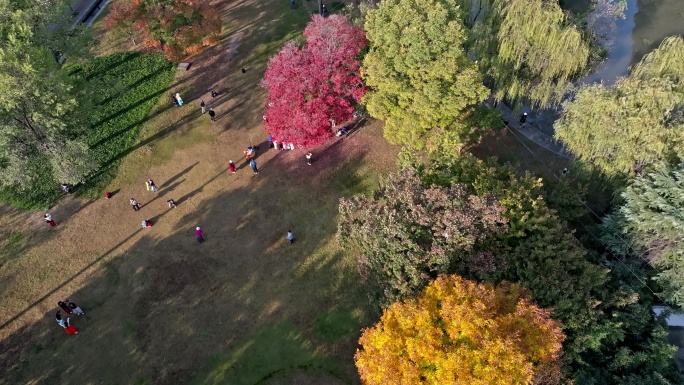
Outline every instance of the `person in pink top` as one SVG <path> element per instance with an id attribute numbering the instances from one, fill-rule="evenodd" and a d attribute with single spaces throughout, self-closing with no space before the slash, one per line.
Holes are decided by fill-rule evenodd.
<path id="1" fill-rule="evenodd" d="M 229 171 L 232 173 L 236 173 L 236 167 L 233 161 L 231 159 L 229 162 Z"/>
<path id="2" fill-rule="evenodd" d="M 198 226 L 195 231 L 195 235 L 198 242 L 199 243 L 200 243 L 204 242 L 203 233 L 202 229 Z"/>

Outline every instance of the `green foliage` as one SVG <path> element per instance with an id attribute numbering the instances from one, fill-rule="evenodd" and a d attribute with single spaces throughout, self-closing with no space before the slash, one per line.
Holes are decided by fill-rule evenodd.
<path id="1" fill-rule="evenodd" d="M 43 178 L 54 179 L 68 183 L 78 183 L 95 168 L 86 145 L 75 137 L 74 133 L 82 132 L 87 125 L 88 104 L 82 92 L 82 85 L 61 68 L 59 60 L 73 60 L 85 56 L 89 36 L 82 27 L 71 28 L 71 20 L 65 12 L 67 4 L 61 1 L 46 4 L 3 1 L 0 5 L 0 83 L 3 91 L 0 97 L 0 185 L 5 190 L 1 195 L 6 197 L 8 188 L 22 195 L 35 196 L 34 185 L 41 183 Z"/>
<path id="2" fill-rule="evenodd" d="M 506 98 L 518 100 L 525 99 L 538 106 L 547 106 L 559 103 L 567 89 L 570 80 L 587 66 L 590 52 L 589 46 L 578 28 L 570 23 L 557 1 L 547 0 L 494 0 L 485 14 L 483 21 L 473 27 L 474 46 L 483 74 L 493 79 L 495 95 L 499 100 Z"/>
<path id="3" fill-rule="evenodd" d="M 684 233 L 684 165 L 671 169 L 663 164 L 658 164 L 653 171 L 635 178 L 633 182 L 622 194 L 624 201 L 618 212 L 607 217 L 603 224 L 607 231 L 604 239 L 614 253 L 624 257 L 632 256 L 632 251 L 636 252 L 637 256 L 647 261 L 659 270 L 657 280 L 666 290 L 666 297 L 680 306 L 684 306 L 684 243 L 681 238 Z"/>
<path id="4" fill-rule="evenodd" d="M 404 290 L 394 293 L 396 297 L 411 296 L 418 286 L 406 272 L 421 266 L 422 273 L 431 276 L 432 270 L 454 274 L 481 281 L 517 283 L 529 290 L 533 300 L 544 308 L 552 309 L 552 316 L 561 322 L 567 338 L 564 343 L 564 371 L 579 384 L 632 384 L 638 380 L 646 382 L 661 378 L 668 383 L 679 383 L 680 379 L 671 359 L 671 348 L 664 339 L 664 328 L 654 320 L 651 310 L 652 299 L 642 282 L 649 281 L 648 272 L 635 265 L 630 271 L 619 264 L 611 264 L 578 241 L 569 227 L 542 199 L 542 181 L 526 175 L 517 177 L 511 165 L 500 166 L 494 161 L 480 161 L 467 154 L 459 155 L 447 148 L 433 152 L 431 160 L 422 163 L 414 156 L 405 156 L 403 162 L 409 173 L 416 173 L 421 178 L 403 179 L 406 184 L 392 194 L 387 194 L 387 189 L 376 195 L 376 201 L 359 198 L 341 201 L 342 219 L 339 235 L 360 254 L 361 268 L 371 267 L 377 270 L 369 272 L 375 282 L 389 282 Z M 507 231 L 490 231 L 475 242 L 473 247 L 443 248 L 439 232 L 425 232 L 422 218 L 414 215 L 414 207 L 426 206 L 432 221 L 442 216 L 441 212 L 415 198 L 417 192 L 443 189 L 458 185 L 465 190 L 465 196 L 493 196 L 501 207 L 500 214 L 507 223 Z M 433 249 L 447 251 L 438 264 L 425 263 Z M 427 254 L 418 265 L 414 256 Z"/>
<path id="5" fill-rule="evenodd" d="M 649 280 L 649 274 L 640 264 L 627 262 L 620 263 L 605 262 L 611 270 L 610 279 L 602 288 L 600 300 L 607 304 L 596 324 L 583 333 L 583 338 L 590 339 L 596 336 L 602 336 L 600 343 L 577 358 L 571 366 L 576 385 L 601 385 L 605 384 L 628 385 L 644 384 L 649 385 L 671 385 L 683 383 L 684 379 L 679 372 L 672 357 L 676 348 L 668 344 L 666 339 L 667 333 L 663 317 L 655 318 L 652 312 L 653 296 L 643 283 Z"/>
<path id="6" fill-rule="evenodd" d="M 587 85 L 582 87 L 573 100 L 564 103 L 562 116 L 555 124 L 556 137 L 562 140 L 578 157 L 594 164 L 608 175 L 625 175 L 632 171 L 639 171 L 646 165 L 665 159 L 670 155 L 681 156 L 684 152 L 684 38 L 673 37 L 665 40 L 659 48 L 645 57 L 632 70 L 628 76 L 619 80 L 613 88 L 600 85 Z"/>
<path id="7" fill-rule="evenodd" d="M 462 119 L 468 115 L 472 106 L 484 100 L 488 94 L 476 66 L 468 57 L 463 48 L 467 38 L 467 31 L 462 22 L 464 12 L 457 4 L 456 0 L 388 0 L 380 3 L 379 7 L 367 12 L 365 25 L 366 35 L 370 43 L 370 49 L 363 62 L 363 76 L 366 83 L 372 90 L 363 98 L 372 117 L 385 120 L 385 137 L 392 143 L 409 144 L 418 148 L 423 148 L 427 136 L 432 129 L 454 130 L 462 127 Z"/>
<path id="8" fill-rule="evenodd" d="M 363 196 L 340 200 L 340 219 L 338 225 L 338 238 L 342 244 L 352 246 L 360 251 L 359 264 L 361 271 L 370 276 L 382 293 L 383 301 L 392 302 L 410 295 L 421 289 L 436 275 L 449 272 L 452 264 L 467 259 L 476 268 L 486 270 L 490 268 L 490 257 L 477 252 L 492 234 L 506 231 L 506 222 L 501 216 L 502 208 L 490 194 L 470 195 L 462 185 L 456 184 L 444 186 L 423 186 L 415 170 L 406 169 L 397 174 L 392 174 L 381 184 L 372 201 Z"/>
<path id="9" fill-rule="evenodd" d="M 91 197 L 98 195 L 115 174 L 121 159 L 134 144 L 143 125 L 149 118 L 149 114 L 160 98 L 167 97 L 168 86 L 174 77 L 174 66 L 159 54 L 118 53 L 103 57 L 100 57 L 73 68 L 73 72 L 86 79 L 89 88 L 98 91 L 94 98 L 97 108 L 91 119 L 92 125 L 90 129 L 84 136 L 85 141 L 92 148 L 93 156 L 100 169 L 97 175 L 86 182 L 81 193 Z"/>
<path id="10" fill-rule="evenodd" d="M 494 161 L 482 162 L 469 155 L 459 157 L 446 156 L 436 159 L 422 170 L 422 174 L 426 183 L 444 185 L 455 183 L 465 184 L 475 194 L 489 193 L 494 195 L 506 211 L 502 214 L 509 222 L 508 232 L 497 235 L 491 251 L 497 256 L 497 269 L 485 274 L 474 271 L 476 278 L 495 281 L 506 280 L 519 283 L 530 290 L 533 298 L 540 306 L 554 308 L 554 317 L 562 321 L 568 338 L 565 345 L 566 355 L 587 350 L 586 341 L 576 337 L 577 333 L 594 322 L 600 310 L 596 308 L 597 304 L 592 293 L 606 281 L 607 270 L 588 261 L 587 252 L 577 240 L 567 226 L 554 211 L 548 208 L 541 196 L 541 180 L 528 176 L 516 177 L 512 166 L 499 166 Z"/>
<path id="11" fill-rule="evenodd" d="M 173 77 L 173 66 L 159 54 L 118 53 L 73 65 L 67 68 L 70 78 L 83 84 L 84 93 L 89 100 L 82 105 L 85 111 L 91 111 L 87 106 L 91 104 L 93 108 L 86 124 L 79 126 L 67 126 L 64 131 L 64 135 L 73 138 L 73 142 L 77 147 L 71 150 L 71 154 L 89 154 L 85 158 L 92 161 L 93 168 L 98 169 L 98 173 L 86 180 L 84 185 L 77 192 L 92 197 L 98 195 L 114 175 L 121 158 L 134 143 L 141 128 L 152 108 L 163 94 Z M 0 192 L 0 200 L 24 209 L 41 208 L 52 205 L 60 196 L 58 185 L 69 180 L 58 179 L 46 159 L 46 155 L 37 154 L 29 159 L 26 168 L 35 173 L 36 177 L 30 184 L 30 189 L 24 190 L 17 186 L 6 188 Z M 75 158 L 71 167 L 77 166 L 84 167 L 83 161 Z M 70 159 L 63 155 L 54 161 L 61 162 Z"/>

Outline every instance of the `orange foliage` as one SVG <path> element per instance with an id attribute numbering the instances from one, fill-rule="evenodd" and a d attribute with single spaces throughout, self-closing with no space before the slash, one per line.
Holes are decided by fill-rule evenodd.
<path id="1" fill-rule="evenodd" d="M 560 382 L 560 360 L 564 338 L 559 322 L 550 318 L 549 312 L 536 306 L 529 298 L 524 289 L 515 284 L 503 283 L 495 287 L 489 284 L 480 284 L 454 276 L 439 276 L 416 298 L 393 304 L 385 310 L 379 323 L 373 328 L 365 329 L 359 341 L 363 348 L 356 353 L 355 361 L 364 385 L 412 385 L 423 384 L 446 385 L 525 384 L 540 383 L 551 384 Z"/>
<path id="2" fill-rule="evenodd" d="M 190 0 L 173 0 L 162 3 L 151 0 L 117 0 L 114 4 L 112 10 L 104 23 L 110 28 L 131 29 L 137 31 L 143 35 L 143 43 L 146 48 L 152 50 L 162 50 L 168 59 L 175 62 L 179 61 L 188 56 L 199 53 L 203 47 L 217 42 L 222 26 L 220 15 L 216 12 L 205 2 Z"/>

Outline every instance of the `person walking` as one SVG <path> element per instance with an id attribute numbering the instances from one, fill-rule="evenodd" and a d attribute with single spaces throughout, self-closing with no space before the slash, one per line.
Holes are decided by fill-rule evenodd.
<path id="1" fill-rule="evenodd" d="M 286 237 L 289 242 L 289 243 L 291 246 L 294 242 L 294 238 L 293 234 L 291 230 L 288 230 L 287 235 Z"/>
<path id="2" fill-rule="evenodd" d="M 201 112 L 203 114 L 205 114 L 206 110 L 205 108 L 205 104 L 203 100 L 200 102 Z"/>
<path id="3" fill-rule="evenodd" d="M 257 166 L 257 165 L 254 159 L 252 158 L 249 163 L 254 173 L 255 174 L 259 174 L 259 172 Z"/>
<path id="4" fill-rule="evenodd" d="M 172 199 L 171 199 L 167 200 L 167 201 L 169 208 L 176 208 L 176 205 L 174 200 Z"/>
<path id="5" fill-rule="evenodd" d="M 229 171 L 232 173 L 236 173 L 236 167 L 233 161 L 231 160 L 229 160 Z"/>
<path id="6" fill-rule="evenodd" d="M 72 313 L 72 309 L 68 306 L 66 302 L 62 301 L 58 301 L 58 306 L 68 315 Z"/>
<path id="7" fill-rule="evenodd" d="M 178 101 L 173 93 L 170 94 L 172 101 L 173 105 L 177 107 L 180 107 L 180 104 L 179 106 Z"/>
<path id="8" fill-rule="evenodd" d="M 309 151 L 306 155 L 306 160 L 308 165 L 312 165 L 312 153 L 310 152 Z"/>
<path id="9" fill-rule="evenodd" d="M 203 243 L 204 241 L 203 234 L 203 230 L 198 226 L 195 231 L 195 235 L 198 242 L 199 243 Z"/>
<path id="10" fill-rule="evenodd" d="M 290 0 L 291 9 L 293 10 L 297 9 L 296 8 L 295 0 Z"/>
<path id="11" fill-rule="evenodd" d="M 49 213 L 46 213 L 44 216 L 44 218 L 45 222 L 49 224 L 51 228 L 52 227 L 56 227 L 56 224 Z"/>
<path id="12" fill-rule="evenodd" d="M 75 315 L 79 316 L 83 315 L 84 316 L 88 319 L 90 319 L 82 309 L 76 304 L 68 299 L 65 301 L 68 302 L 68 306 L 72 311 Z"/>
<path id="13" fill-rule="evenodd" d="M 140 206 L 138 202 L 134 198 L 130 198 L 130 205 L 133 207 L 134 211 L 138 211 L 140 210 Z"/>
<path id="14" fill-rule="evenodd" d="M 215 117 L 216 113 L 215 112 L 211 107 L 208 112 L 210 118 L 212 122 L 215 122 Z"/>
<path id="15" fill-rule="evenodd" d="M 528 115 L 526 112 L 522 114 L 520 118 L 520 124 L 523 125 L 526 123 L 527 115 Z"/>
<path id="16" fill-rule="evenodd" d="M 148 187 L 148 190 L 153 192 L 157 192 L 158 191 L 158 187 L 157 187 L 152 179 L 149 179 L 147 183 Z"/>
<path id="17" fill-rule="evenodd" d="M 179 93 L 177 93 L 175 94 L 175 98 L 177 101 L 179 106 L 182 106 L 183 105 L 183 101 Z"/>

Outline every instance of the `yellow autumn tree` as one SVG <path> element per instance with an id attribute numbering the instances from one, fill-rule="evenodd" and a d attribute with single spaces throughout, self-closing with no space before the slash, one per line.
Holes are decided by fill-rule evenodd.
<path id="1" fill-rule="evenodd" d="M 365 329 L 359 341 L 362 348 L 356 352 L 355 362 L 364 385 L 466 384 L 471 385 L 496 384 L 554 384 L 560 382 L 560 359 L 564 337 L 559 322 L 550 318 L 549 312 L 535 305 L 521 286 L 504 282 L 496 286 L 469 281 L 456 276 L 439 276 L 417 298 L 395 303 L 385 310 L 378 324 L 372 328 Z"/>

